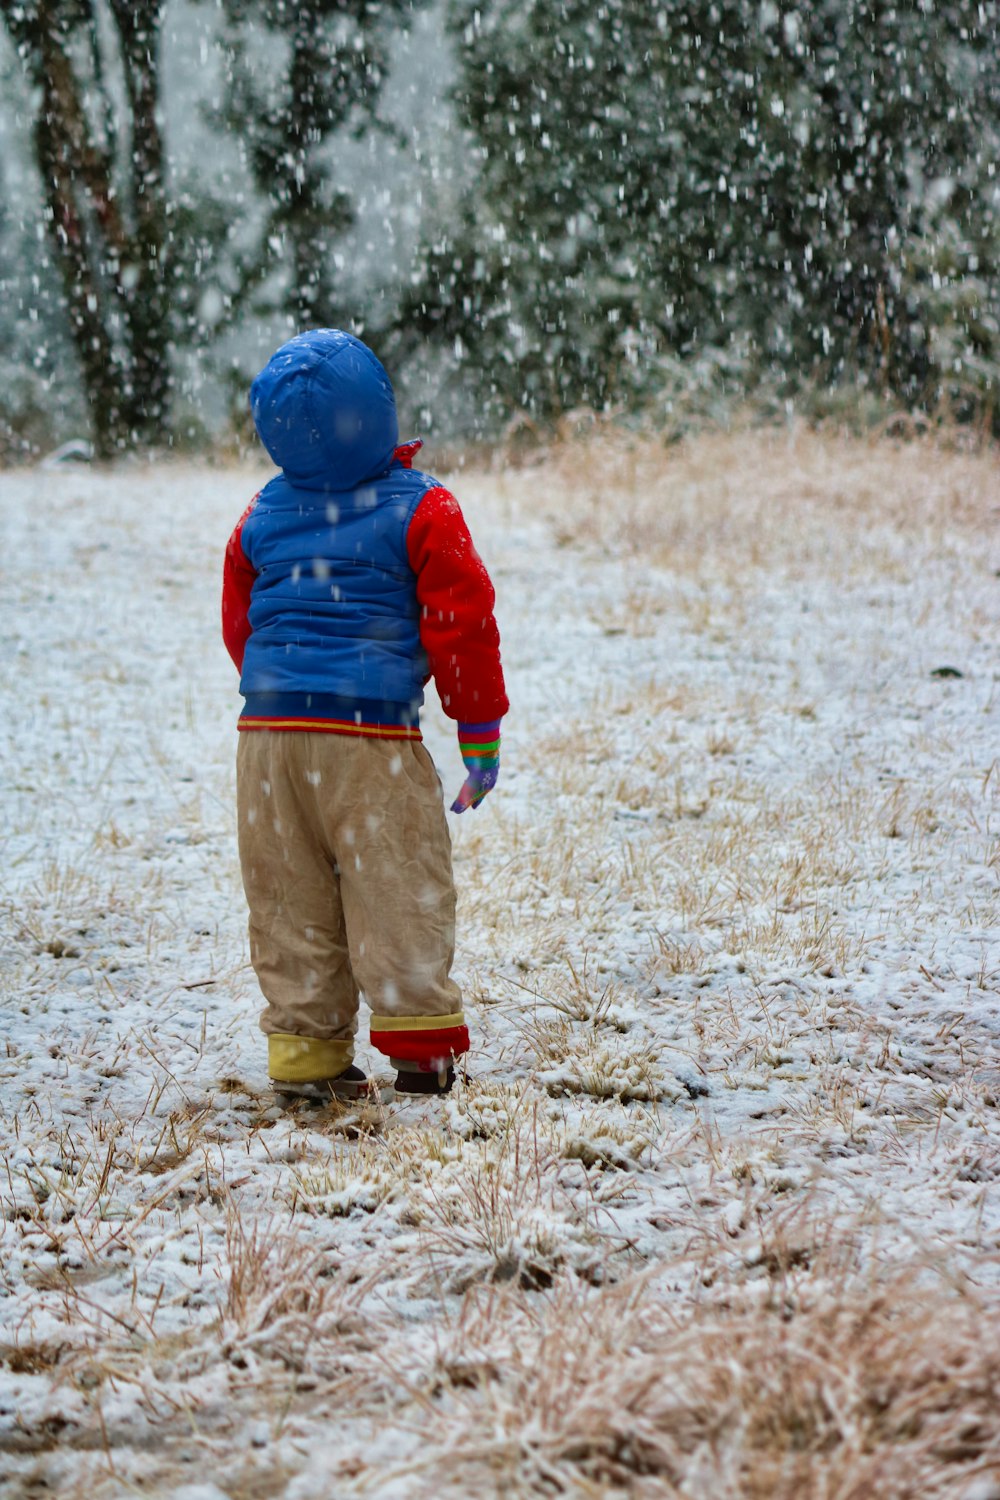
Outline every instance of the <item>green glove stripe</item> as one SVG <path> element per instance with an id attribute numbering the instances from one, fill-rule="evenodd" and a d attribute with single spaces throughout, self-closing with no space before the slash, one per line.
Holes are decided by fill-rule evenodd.
<path id="1" fill-rule="evenodd" d="M 482 741 L 478 740 L 465 740 L 460 738 L 459 743 L 462 756 L 477 755 L 498 757 L 501 742 L 499 737 L 493 740 Z"/>

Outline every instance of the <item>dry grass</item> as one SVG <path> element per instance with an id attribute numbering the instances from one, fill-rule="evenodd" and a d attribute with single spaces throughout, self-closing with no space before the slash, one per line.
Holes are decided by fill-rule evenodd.
<path id="1" fill-rule="evenodd" d="M 792 1277 L 756 1306 L 683 1308 L 654 1278 L 594 1295 L 567 1285 L 541 1307 L 495 1296 L 465 1305 L 458 1349 L 438 1357 L 450 1393 L 443 1399 L 442 1445 L 469 1485 L 491 1493 L 662 1496 L 738 1495 L 749 1500 L 860 1500 L 871 1495 L 896 1500 L 993 1493 L 975 1481 L 1000 1478 L 1000 1347 L 983 1329 L 997 1326 L 998 1307 L 911 1273 L 874 1286 L 845 1285 L 800 1299 Z"/>
<path id="2" fill-rule="evenodd" d="M 276 1110 L 264 1085 L 232 848 L 230 739 L 191 704 L 203 657 L 201 611 L 216 582 L 176 540 L 176 486 L 157 545 L 187 592 L 167 600 L 189 643 L 164 691 L 174 738 L 132 749 L 149 694 L 117 643 L 85 653 L 80 701 L 58 675 L 81 643 L 57 633 L 17 690 L 65 756 L 44 771 L 11 748 L 14 797 L 0 907 L 8 1043 L 1 1043 L 0 1463 L 2 1500 L 51 1491 L 98 1500 L 210 1481 L 230 1496 L 681 1496 L 724 1500 L 996 1500 L 1000 1493 L 1000 1234 L 994 1201 L 1000 1167 L 1000 1079 L 992 1005 L 1000 971 L 993 559 L 983 542 L 1000 511 L 994 456 L 918 444 L 858 442 L 795 431 L 705 437 L 666 448 L 598 428 L 583 449 L 557 447 L 540 467 L 462 483 L 475 529 L 497 570 L 515 709 L 506 736 L 504 791 L 456 830 L 461 962 L 477 1043 L 469 1080 L 436 1106 Z M 75 501 L 40 498 L 68 557 L 43 563 L 68 602 L 90 576 L 74 562 Z M 119 480 L 104 475 L 86 502 L 99 508 Z"/>
<path id="3" fill-rule="evenodd" d="M 862 441 L 795 428 L 708 435 L 667 447 L 608 425 L 581 447 L 566 443 L 545 454 L 546 496 L 557 540 L 572 547 L 588 541 L 616 554 L 665 563 L 692 583 L 709 567 L 720 567 L 732 581 L 758 569 L 778 575 L 845 565 L 884 580 L 905 576 L 912 563 L 906 543 L 917 539 L 924 548 L 948 554 L 958 534 L 980 532 L 994 520 L 998 501 L 994 454 L 990 450 L 965 452 L 928 437 L 916 442 Z M 640 603 L 650 599 L 651 584 L 632 581 L 630 598 Z M 701 614 L 702 628 L 711 630 L 711 613 Z"/>

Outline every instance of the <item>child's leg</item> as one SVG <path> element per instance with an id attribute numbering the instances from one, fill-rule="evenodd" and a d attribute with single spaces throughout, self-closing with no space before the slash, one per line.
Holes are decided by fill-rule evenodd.
<path id="1" fill-rule="evenodd" d="M 436 1072 L 469 1047 L 459 988 L 450 977 L 455 941 L 455 901 L 450 842 L 440 783 L 428 752 L 420 742 L 342 739 L 337 746 L 339 773 L 336 826 L 331 833 L 341 874 L 341 889 L 353 973 L 372 1011 L 370 1036 L 374 1046 L 399 1063 Z"/>
<path id="2" fill-rule="evenodd" d="M 348 951 L 339 879 L 316 805 L 317 778 L 323 777 L 315 762 L 326 736 L 304 733 L 258 731 L 239 735 L 237 770 L 239 846 L 243 880 L 250 913 L 250 958 L 267 1003 L 260 1022 L 268 1038 L 270 1076 L 276 1080 L 299 1083 L 336 1076 L 352 1063 L 358 996 Z"/>

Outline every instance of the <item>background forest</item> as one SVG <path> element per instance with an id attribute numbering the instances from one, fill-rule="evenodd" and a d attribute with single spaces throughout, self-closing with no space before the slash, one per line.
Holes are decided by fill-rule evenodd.
<path id="1" fill-rule="evenodd" d="M 66 438 L 87 436 L 101 455 L 142 446 L 199 447 L 241 428 L 247 382 L 276 343 L 304 325 L 326 323 L 361 331 L 397 374 L 407 425 L 449 436 L 493 437 L 515 420 L 543 425 L 583 406 L 673 427 L 751 397 L 762 409 L 880 413 L 901 408 L 995 427 L 1000 328 L 1000 43 L 997 6 L 962 0 L 819 0 L 800 8 L 770 0 L 696 0 L 684 5 L 601 0 L 0 0 L 0 457 L 25 459 Z"/>

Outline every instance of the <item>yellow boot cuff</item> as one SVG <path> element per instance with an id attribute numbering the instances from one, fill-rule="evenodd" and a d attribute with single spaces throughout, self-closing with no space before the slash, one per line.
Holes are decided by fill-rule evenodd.
<path id="1" fill-rule="evenodd" d="M 319 1082 L 338 1075 L 352 1064 L 354 1052 L 353 1043 L 349 1041 L 326 1040 L 288 1034 L 275 1033 L 268 1036 L 268 1054 L 269 1076 L 273 1081 L 294 1083 Z"/>

